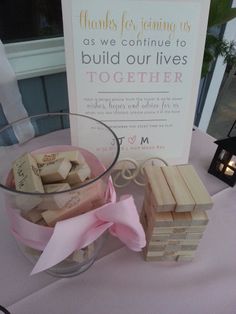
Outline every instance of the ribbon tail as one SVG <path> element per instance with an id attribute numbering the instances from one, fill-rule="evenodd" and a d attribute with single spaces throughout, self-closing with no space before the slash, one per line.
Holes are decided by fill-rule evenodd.
<path id="1" fill-rule="evenodd" d="M 33 248 L 37 250 L 42 251 L 45 247 L 45 243 L 47 243 L 52 235 L 53 233 L 53 229 L 48 227 L 38 225 L 28 221 L 21 216 L 15 209 L 7 208 L 7 212 L 9 219 L 11 223 L 11 231 L 13 235 L 17 240 L 25 245 Z"/>
<path id="2" fill-rule="evenodd" d="M 144 247 L 146 243 L 144 231 L 140 223 L 138 213 L 133 199 L 131 196 L 127 196 L 116 203 L 109 203 L 95 210 L 76 217 L 59 222 L 55 226 L 54 231 L 41 256 L 40 257 L 31 274 L 35 274 L 54 266 L 65 259 L 77 249 L 80 249 L 88 245 L 94 241 L 109 228 L 111 234 L 117 237 L 131 249 L 135 251 L 140 251 L 142 247 Z"/>
<path id="3" fill-rule="evenodd" d="M 79 221 L 77 217 L 58 222 L 55 226 L 54 231 L 51 237 L 39 259 L 32 271 L 31 274 L 35 274 L 45 270 L 57 264 L 65 259 L 77 249 L 83 248 L 83 237 L 86 231 L 92 227 L 96 220 L 92 212 L 85 215 L 81 215 Z"/>

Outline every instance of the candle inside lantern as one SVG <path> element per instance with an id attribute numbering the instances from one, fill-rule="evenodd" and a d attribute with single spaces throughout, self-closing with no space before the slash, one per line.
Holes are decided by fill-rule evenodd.
<path id="1" fill-rule="evenodd" d="M 235 170 L 234 170 L 231 168 L 230 167 L 233 167 L 235 169 L 236 169 L 236 166 L 234 162 L 232 161 L 231 160 L 228 164 L 228 166 L 231 166 L 229 167 L 226 167 L 226 168 L 224 172 L 224 174 L 228 175 L 229 176 L 233 176 L 233 175 L 235 171 Z M 221 163 L 219 167 L 220 172 L 221 171 L 223 170 L 224 164 Z"/>

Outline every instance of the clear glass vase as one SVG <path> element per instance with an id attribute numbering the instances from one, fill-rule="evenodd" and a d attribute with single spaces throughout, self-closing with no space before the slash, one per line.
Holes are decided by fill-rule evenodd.
<path id="1" fill-rule="evenodd" d="M 109 201 L 110 193 L 109 187 L 111 183 L 110 174 L 119 156 L 119 142 L 114 132 L 102 122 L 87 116 L 68 113 L 48 113 L 30 117 L 14 122 L 0 130 L 0 187 L 1 193 L 5 200 L 5 208 L 10 220 L 11 229 L 23 253 L 33 264 L 37 262 L 44 248 L 42 244 L 38 244 L 36 236 L 32 232 L 32 239 L 28 239 L 23 227 L 18 225 L 25 224 L 30 228 L 47 232 L 53 229 L 57 222 L 83 214 L 101 206 Z M 95 241 L 82 249 L 74 251 L 64 260 L 47 270 L 51 275 L 65 277 L 74 276 L 86 270 L 94 261 L 101 248 L 105 236 L 103 234 Z M 44 166 L 57 163 L 61 163 L 57 168 L 57 172 L 49 175 L 42 170 Z M 76 169 L 80 167 L 79 181 L 71 175 L 72 169 Z M 38 177 L 42 183 L 38 184 Z M 60 178 L 57 176 L 60 171 Z"/>

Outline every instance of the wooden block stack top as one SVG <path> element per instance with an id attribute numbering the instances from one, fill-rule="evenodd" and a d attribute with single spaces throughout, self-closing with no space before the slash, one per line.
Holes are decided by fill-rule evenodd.
<path id="1" fill-rule="evenodd" d="M 153 166 L 146 166 L 144 170 L 147 182 L 143 207 L 141 215 L 141 222 L 146 233 L 147 245 L 144 250 L 144 255 L 146 260 L 163 261 L 169 260 L 182 261 L 188 261 L 193 259 L 196 250 L 208 222 L 208 217 L 206 211 L 212 207 L 213 203 L 211 198 L 192 165 L 180 165 L 178 166 L 167 166 L 163 167 Z"/>

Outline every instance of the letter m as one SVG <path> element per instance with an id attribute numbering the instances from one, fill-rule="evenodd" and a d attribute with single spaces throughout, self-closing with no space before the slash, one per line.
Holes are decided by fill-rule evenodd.
<path id="1" fill-rule="evenodd" d="M 148 137 L 144 137 L 146 138 L 142 137 L 141 140 L 141 145 L 147 143 L 145 144 L 149 144 L 149 140 Z"/>

